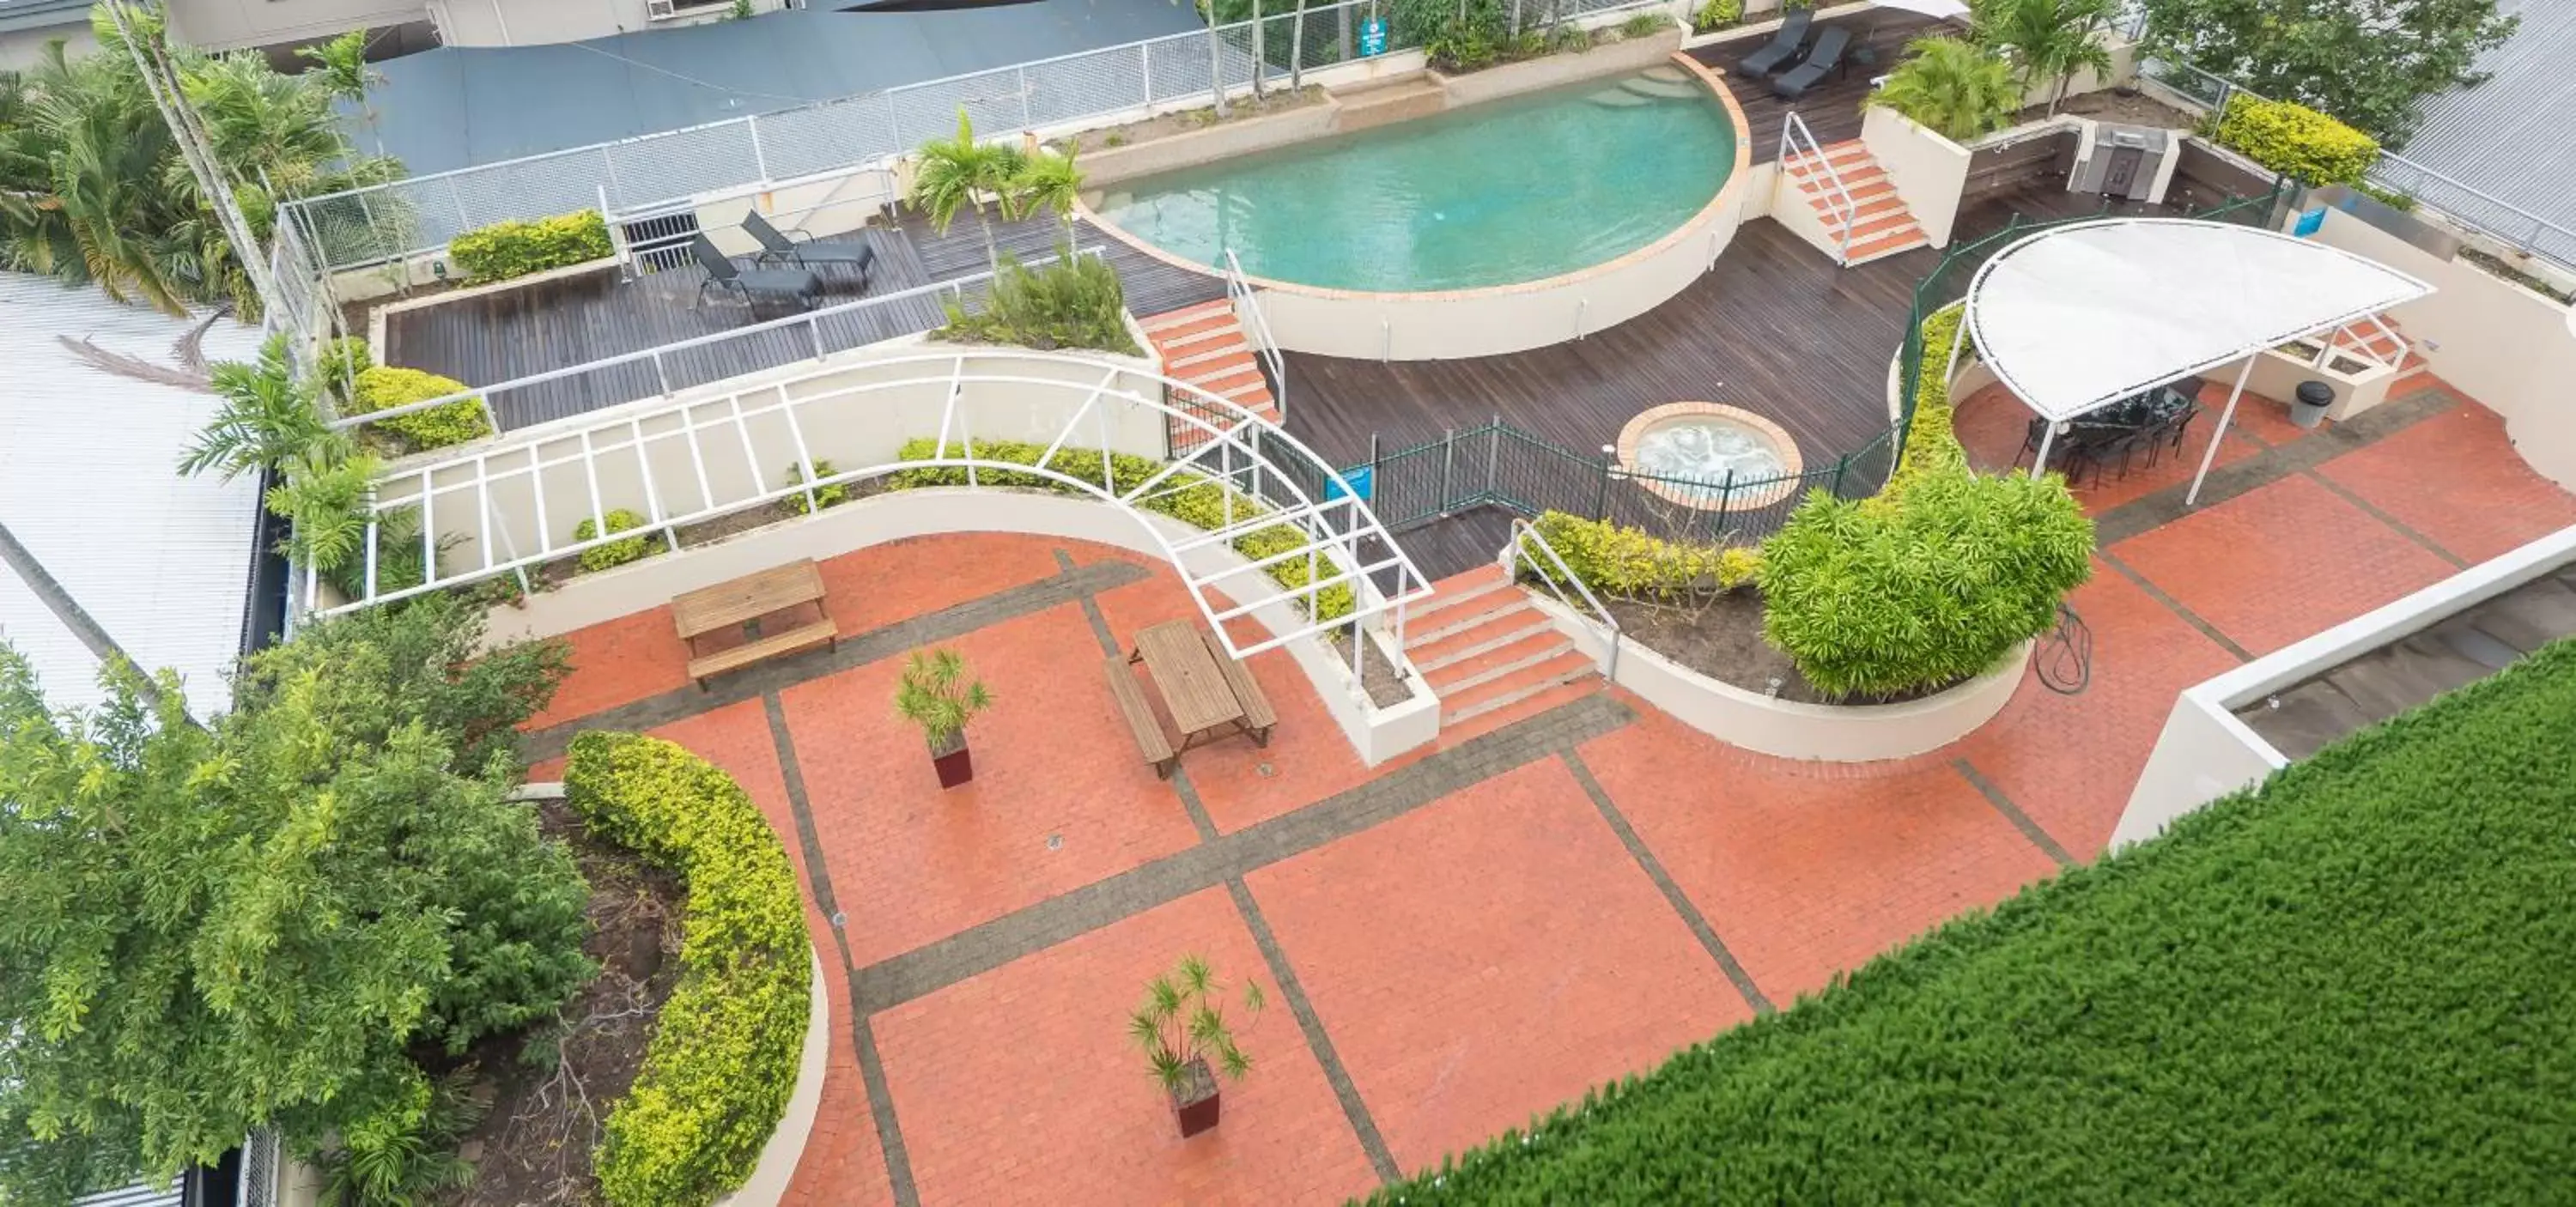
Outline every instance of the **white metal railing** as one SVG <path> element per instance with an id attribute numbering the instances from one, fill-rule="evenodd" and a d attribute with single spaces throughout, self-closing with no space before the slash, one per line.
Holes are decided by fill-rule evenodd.
<path id="1" fill-rule="evenodd" d="M 1156 499 L 1222 483 L 1219 527 L 1177 536 L 1147 525 L 1232 654 L 1239 657 L 1383 616 L 1431 593 L 1428 582 L 1339 473 L 1295 438 L 1235 405 L 1177 380 L 1089 357 L 1008 349 L 914 355 L 869 362 L 861 378 L 836 368 L 725 395 L 602 416 L 579 428 L 554 429 L 388 472 L 376 484 L 354 597 L 327 607 L 317 573 L 305 574 L 304 607 L 335 613 L 514 573 L 518 575 L 612 542 L 660 539 L 676 551 L 681 527 L 774 504 L 824 487 L 928 468 L 957 468 L 972 489 L 983 473 L 1042 478 L 1141 515 Z M 382 525 L 404 511 L 417 521 L 423 579 L 397 586 L 380 579 Z M 1162 442 L 1174 425 L 1194 428 L 1202 442 L 1135 481 L 1122 478 L 1116 460 Z M 1299 608 L 1305 623 L 1256 642 L 1239 643 L 1222 622 L 1282 602 Z M 1302 538 L 1289 547 L 1221 564 L 1188 553 L 1283 526 Z M 980 456 L 978 427 L 1034 443 L 1047 425 L 1054 436 L 1033 464 Z M 922 425 L 909 436 L 938 441 L 930 458 L 886 461 L 858 447 L 883 448 L 909 416 Z M 1051 467 L 1056 453 L 1099 453 L 1102 480 L 1088 480 Z M 1324 591 L 1348 589 L 1353 608 L 1328 620 L 1317 615 Z M 1284 584 L 1267 571 L 1302 556 L 1304 581 Z M 646 523 L 612 532 L 606 518 L 618 509 L 642 514 Z M 821 463 L 865 456 L 874 463 L 820 474 Z M 566 540 L 558 530 L 586 520 L 593 536 Z M 783 482 L 766 470 L 781 464 L 798 471 Z"/>
<path id="2" fill-rule="evenodd" d="M 1621 641 L 1621 626 L 1582 579 L 1574 574 L 1541 533 L 1526 518 L 1513 518 L 1509 531 L 1510 540 L 1504 551 L 1507 575 L 1517 580 L 1525 563 L 1533 572 L 1533 576 L 1546 585 L 1561 604 L 1580 615 L 1588 611 L 1589 619 L 1601 625 L 1608 633 L 1608 651 L 1605 677 L 1615 682 Z M 1582 606 L 1578 607 L 1559 582 L 1572 583 Z M 1546 559 L 1543 566 L 1530 552 L 1534 549 Z"/>
<path id="3" fill-rule="evenodd" d="M 840 342 L 825 337 L 822 325 L 828 320 L 854 316 L 873 310 L 892 310 L 898 303 L 938 297 L 965 305 L 968 287 L 990 283 L 994 276 L 990 270 L 892 293 L 862 298 L 733 329 L 674 342 L 403 405 L 334 419 L 330 426 L 345 430 L 470 400 L 478 403 L 495 433 L 504 433 L 519 425 L 508 425 L 494 400 L 507 393 L 650 364 L 653 389 L 586 409 L 595 409 L 657 395 L 668 397 L 684 389 L 781 367 L 800 359 L 821 360 L 835 352 L 848 351 L 872 341 Z M 803 328 L 811 357 L 794 356 L 760 368 L 744 369 L 735 364 L 720 377 L 695 382 L 673 379 L 670 362 L 677 354 Z M 1105 253 L 1099 244 L 1078 248 L 1077 255 L 1098 258 Z M 1030 262 L 1032 267 L 1054 263 L 1059 257 L 1053 256 Z M 914 329 L 896 332 L 879 338 L 931 329 L 914 325 Z"/>
<path id="4" fill-rule="evenodd" d="M 1274 406 L 1280 423 L 1286 423 L 1288 402 L 1288 381 L 1281 352 L 1268 324 L 1257 294 L 1246 277 L 1235 251 L 1229 246 L 1224 252 L 1226 264 L 1224 279 L 1229 300 L 1239 314 L 1246 318 L 1258 353 L 1268 368 L 1274 392 Z"/>
<path id="5" fill-rule="evenodd" d="M 1847 187 L 1798 113 L 1791 111 L 1785 115 L 1778 150 L 1778 159 L 1785 173 L 1801 159 L 1811 159 L 1822 182 L 1820 191 L 1839 222 L 1837 258 L 1840 263 L 1848 263 L 1851 238 L 1858 216 L 1858 207 Z"/>

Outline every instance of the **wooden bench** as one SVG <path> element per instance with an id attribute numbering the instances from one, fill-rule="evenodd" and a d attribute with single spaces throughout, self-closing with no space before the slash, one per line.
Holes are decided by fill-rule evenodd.
<path id="1" fill-rule="evenodd" d="M 1256 746 L 1265 748 L 1277 721 L 1275 712 L 1246 665 L 1229 655 L 1213 632 L 1202 630 L 1201 635 L 1233 695 L 1244 711 L 1243 727 L 1252 736 Z"/>
<path id="2" fill-rule="evenodd" d="M 1178 765 L 1178 758 L 1125 658 L 1113 655 L 1105 659 L 1104 666 L 1111 693 L 1136 742 L 1145 761 L 1154 768 L 1159 778 L 1168 779 Z"/>
<path id="3" fill-rule="evenodd" d="M 686 673 L 705 691 L 710 677 L 816 646 L 837 647 L 837 626 L 828 614 L 819 569 L 811 559 L 802 559 L 678 596 L 671 603 L 676 627 L 691 656 Z M 698 640 L 713 634 L 738 629 L 744 637 L 743 643 L 703 655 L 698 653 Z M 763 622 L 768 618 L 810 607 L 815 619 L 780 631 L 765 631 Z"/>

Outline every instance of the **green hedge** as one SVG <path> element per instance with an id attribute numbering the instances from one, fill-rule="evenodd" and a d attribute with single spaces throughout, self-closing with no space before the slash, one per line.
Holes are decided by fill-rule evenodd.
<path id="1" fill-rule="evenodd" d="M 1952 348 L 1961 335 L 1965 304 L 1955 304 L 1924 318 L 1921 328 L 1922 357 L 1917 373 L 1915 402 L 1898 469 L 1882 492 L 1890 496 L 1901 494 L 1906 482 L 1934 473 L 1963 473 L 1968 469 L 1965 449 L 1955 434 L 1948 376 Z"/>
<path id="2" fill-rule="evenodd" d="M 493 432 L 480 397 L 469 397 L 449 404 L 381 420 L 365 426 L 399 436 L 408 446 L 408 452 L 449 446 L 484 437 Z M 366 414 L 462 392 L 469 387 L 456 380 L 414 369 L 386 366 L 370 366 L 356 374 L 349 404 L 352 414 Z"/>
<path id="3" fill-rule="evenodd" d="M 784 1113 L 799 1071 L 810 1008 L 811 956 L 800 892 L 781 842 L 746 793 L 727 775 L 673 743 L 637 735 L 593 731 L 575 737 L 564 773 L 568 799 L 595 835 L 630 847 L 682 877 L 689 891 L 681 935 L 681 980 L 661 1011 L 640 1072 L 628 1094 L 611 1108 L 595 1167 L 605 1199 L 615 1207 L 699 1207 L 743 1183 Z"/>
<path id="4" fill-rule="evenodd" d="M 2216 140 L 2264 166 L 2313 187 L 2358 182 L 2379 157 L 2380 147 L 2370 136 L 2323 113 L 2294 103 L 2265 100 L 2239 93 L 2231 98 L 2215 132 Z"/>
<path id="5" fill-rule="evenodd" d="M 2351 739 L 2178 823 L 2167 837 L 2029 889 L 1993 911 L 1953 921 L 1790 1010 L 1686 1050 L 1646 1077 L 1593 1092 L 1542 1123 L 1375 1195 L 1376 1204 L 2055 1203 L 2533 1203 L 2565 1200 L 2576 1144 L 2576 834 L 2576 644 L 2560 643 L 2502 674 Z"/>
<path id="6" fill-rule="evenodd" d="M 1759 552 L 1749 548 L 1691 544 L 1663 540 L 1634 528 L 1549 510 L 1533 521 L 1533 528 L 1564 562 L 1566 570 L 1597 592 L 1632 599 L 1673 600 L 1731 590 L 1756 580 L 1762 567 Z M 1535 553 L 1523 566 L 1537 565 L 1536 576 L 1553 581 L 1558 576 L 1543 554 Z"/>
<path id="7" fill-rule="evenodd" d="M 576 560 L 582 572 L 597 572 L 639 560 L 651 552 L 649 536 L 640 535 L 623 540 L 615 540 L 583 550 Z M 630 510 L 614 509 L 605 513 L 607 532 L 611 535 L 643 526 L 646 518 Z M 589 541 L 601 535 L 596 522 L 585 518 L 577 524 L 573 536 L 574 541 Z"/>
<path id="8" fill-rule="evenodd" d="M 1213 530 L 1228 527 L 1227 489 L 1217 482 L 1185 471 L 1173 476 L 1140 506 L 1202 529 Z M 1255 531 L 1231 542 L 1235 550 L 1253 561 L 1285 553 L 1306 543 L 1300 531 L 1285 524 Z M 1106 484 L 1100 450 L 1060 449 L 1044 468 L 1085 482 Z M 891 489 L 967 485 L 968 475 L 962 467 L 937 466 L 896 471 L 887 478 Z M 971 455 L 982 459 L 1035 466 L 1046 446 L 1027 443 L 978 441 L 971 444 Z M 974 476 L 978 485 L 1016 487 L 1074 493 L 1077 488 L 1034 473 L 979 469 Z M 1107 468 L 1122 487 L 1142 482 L 1162 470 L 1163 462 L 1125 454 L 1109 454 Z M 1317 618 L 1330 621 L 1349 614 L 1354 609 L 1354 595 L 1348 585 L 1331 585 L 1314 593 Z M 1291 591 L 1309 582 L 1306 559 L 1295 558 L 1267 567 L 1268 575 Z M 905 442 L 898 454 L 903 461 L 924 461 L 936 458 L 941 443 L 932 437 Z M 1231 510 L 1235 525 L 1260 516 L 1265 508 L 1236 491 Z M 1320 577 L 1330 578 L 1342 572 L 1329 556 L 1317 555 L 1315 562 Z"/>
<path id="9" fill-rule="evenodd" d="M 597 210 L 585 210 L 531 221 L 506 221 L 456 235 L 448 245 L 448 259 L 470 284 L 509 279 L 551 269 L 604 259 L 615 253 L 603 216 Z"/>

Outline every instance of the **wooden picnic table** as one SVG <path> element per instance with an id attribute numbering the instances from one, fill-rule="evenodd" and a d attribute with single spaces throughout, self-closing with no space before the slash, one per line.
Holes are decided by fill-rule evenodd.
<path id="1" fill-rule="evenodd" d="M 687 673 L 703 690 L 710 676 L 816 645 L 837 645 L 837 628 L 824 607 L 825 591 L 816 562 L 800 559 L 678 596 L 671 601 L 675 625 L 691 656 Z M 816 619 L 782 630 L 767 630 L 764 620 L 811 605 Z M 701 656 L 698 643 L 709 635 L 736 630 L 742 632 L 744 643 Z"/>
<path id="2" fill-rule="evenodd" d="M 1127 662 L 1143 662 L 1183 738 L 1174 753 L 1237 732 L 1249 734 L 1257 745 L 1266 746 L 1277 718 L 1246 668 L 1226 654 L 1213 635 L 1190 621 L 1172 621 L 1141 629 Z"/>

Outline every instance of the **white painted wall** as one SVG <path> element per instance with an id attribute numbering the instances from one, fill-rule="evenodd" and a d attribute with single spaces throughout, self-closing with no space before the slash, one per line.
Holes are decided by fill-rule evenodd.
<path id="1" fill-rule="evenodd" d="M 1933 247 L 1945 247 L 1950 240 L 1970 168 L 1971 154 L 1967 149 L 1888 107 L 1869 107 L 1864 113 L 1861 140 L 1882 169 Z M 1802 193 L 1798 204 L 1809 209 Z"/>
<path id="2" fill-rule="evenodd" d="M 658 22 L 649 20 L 646 0 L 425 0 L 445 44 L 461 46 L 528 45 L 589 39 L 652 28 L 666 28 L 725 19 L 731 10 L 728 3 L 685 6 L 682 15 Z M 752 0 L 755 14 L 784 8 L 784 0 Z M 271 0 L 234 0 L 246 4 L 266 3 Z"/>
<path id="3" fill-rule="evenodd" d="M 2317 238 L 2418 276 L 2436 287 L 2437 292 L 2392 311 L 2437 375 L 2503 416 L 2515 448 L 2538 473 L 2576 491 L 2576 331 L 2570 328 L 2569 307 L 2458 261 L 2440 259 L 2341 211 L 2330 210 Z"/>
<path id="4" fill-rule="evenodd" d="M 1178 520 L 1066 495 L 1018 490 L 935 488 L 881 494 L 703 546 L 655 556 L 605 572 L 579 576 L 555 590 L 532 596 L 524 607 L 498 606 L 490 612 L 489 640 L 496 642 L 561 635 L 665 602 L 677 594 L 737 578 L 801 557 L 820 560 L 896 540 L 965 532 L 1015 532 L 1103 544 L 1161 557 L 1165 541 L 1181 541 L 1199 533 Z M 1439 699 L 1417 678 L 1413 698 L 1391 710 L 1370 704 L 1344 661 L 1319 639 L 1307 637 L 1284 645 L 1363 761 L 1374 765 L 1437 738 Z M 1200 577 L 1247 569 L 1251 562 L 1222 544 L 1196 546 L 1183 555 Z M 1250 616 L 1273 636 L 1305 628 L 1305 620 L 1283 601 L 1257 607 Z"/>
<path id="5" fill-rule="evenodd" d="M 42 61 L 46 45 L 54 40 L 65 43 L 67 57 L 76 57 L 96 47 L 96 40 L 84 16 L 75 12 L 65 24 L 39 29 L 0 31 L 0 70 L 26 70 Z"/>
<path id="6" fill-rule="evenodd" d="M 2366 652 L 2432 626 L 2459 613 L 2576 562 L 2575 525 L 2456 574 L 2394 602 L 2185 690 L 2177 701 L 2113 834 L 2112 850 L 2157 836 L 2175 820 L 2229 793 L 2257 785 L 2290 760 L 2234 716 L 2232 711 L 2313 677 Z"/>
<path id="7" fill-rule="evenodd" d="M 421 21 L 430 17 L 424 0 L 175 0 L 169 5 L 172 31 L 183 41 L 216 50 L 256 47 L 326 37 L 351 30 Z"/>

